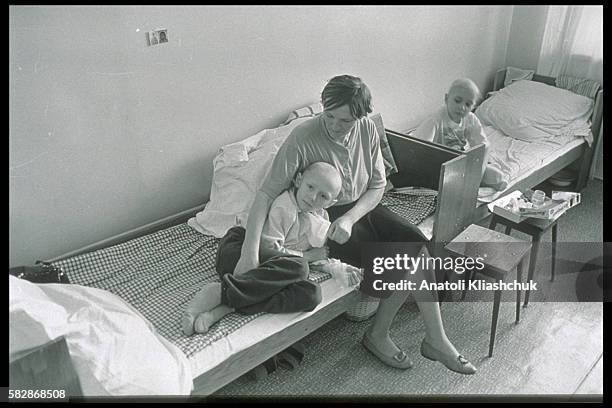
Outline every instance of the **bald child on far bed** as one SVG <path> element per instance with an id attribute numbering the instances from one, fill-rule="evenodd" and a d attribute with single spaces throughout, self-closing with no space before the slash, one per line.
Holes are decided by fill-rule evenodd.
<path id="1" fill-rule="evenodd" d="M 502 172 L 488 163 L 489 143 L 478 118 L 472 111 L 481 96 L 480 90 L 472 80 L 465 78 L 454 80 L 445 96 L 445 105 L 432 116 L 420 124 L 413 134 L 414 137 L 443 145 L 457 150 L 464 151 L 481 143 L 485 144 L 485 155 L 483 163 L 481 186 L 491 187 L 497 190 L 504 190 L 507 186 L 506 176 Z"/>

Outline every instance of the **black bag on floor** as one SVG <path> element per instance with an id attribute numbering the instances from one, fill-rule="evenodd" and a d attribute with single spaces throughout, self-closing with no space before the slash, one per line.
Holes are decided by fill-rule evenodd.
<path id="1" fill-rule="evenodd" d="M 34 283 L 63 283 L 67 284 L 70 283 L 66 274 L 59 268 L 50 264 L 49 262 L 37 261 L 35 266 L 22 266 L 9 268 L 9 274 Z"/>

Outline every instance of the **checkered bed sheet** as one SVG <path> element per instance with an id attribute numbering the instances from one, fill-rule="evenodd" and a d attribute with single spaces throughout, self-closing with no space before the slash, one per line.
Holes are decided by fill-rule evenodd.
<path id="1" fill-rule="evenodd" d="M 426 218 L 435 212 L 437 200 L 437 191 L 428 189 L 413 189 L 399 192 L 391 190 L 385 193 L 381 201 L 381 205 L 385 206 L 390 210 L 408 221 L 415 226 L 419 224 Z"/>
<path id="2" fill-rule="evenodd" d="M 160 334 L 176 345 L 189 357 L 197 353 L 213 342 L 233 332 L 263 314 L 247 315 L 236 312 L 225 316 L 206 333 L 186 337 L 181 331 L 181 316 L 187 304 L 204 284 L 219 281 L 214 265 L 219 239 L 199 233 L 184 223 L 113 246 L 52 263 L 66 273 L 71 283 L 103 289 L 115 294 L 133 306 L 153 324 Z M 430 199 L 420 201 L 419 197 L 431 197 L 388 192 L 383 199 L 383 205 L 387 205 L 391 210 L 410 220 L 424 219 L 431 208 Z M 308 279 L 320 283 L 330 278 L 330 274 L 319 271 L 312 271 Z"/>
<path id="3" fill-rule="evenodd" d="M 219 281 L 214 264 L 219 239 L 198 233 L 186 224 L 181 224 L 107 248 L 53 263 L 64 270 L 72 283 L 104 289 L 114 293 L 133 306 L 149 320 L 161 335 L 176 345 L 189 357 L 200 351 L 213 342 L 233 332 L 262 314 L 246 315 L 237 312 L 229 314 L 212 327 L 207 333 L 185 336 L 181 329 L 181 316 L 187 304 L 204 284 Z M 312 271 L 310 279 L 319 283 L 329 279 L 330 275 L 324 272 Z"/>

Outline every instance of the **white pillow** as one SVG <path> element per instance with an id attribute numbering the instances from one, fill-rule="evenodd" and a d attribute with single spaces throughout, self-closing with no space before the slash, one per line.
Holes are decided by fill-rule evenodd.
<path id="1" fill-rule="evenodd" d="M 530 80 L 533 78 L 534 72 L 533 70 L 526 70 L 508 66 L 506 69 L 506 73 L 504 81 L 504 87 L 507 86 L 516 81 L 523 80 Z"/>
<path id="2" fill-rule="evenodd" d="M 311 117 L 302 117 L 293 120 L 287 125 L 271 129 L 266 129 L 244 140 L 222 147 L 213 161 L 214 167 L 210 198 L 204 209 L 188 220 L 188 225 L 201 233 L 214 236 L 218 238 L 223 237 L 229 228 L 238 225 L 246 226 L 249 211 L 256 194 L 266 175 L 279 148 L 294 128 Z"/>
<path id="3" fill-rule="evenodd" d="M 507 135 L 514 138 L 528 141 L 555 136 L 569 135 L 590 137 L 588 121 L 593 108 L 593 100 L 584 96 L 578 95 L 566 90 L 538 82 L 521 80 L 512 83 L 484 101 L 476 110 L 476 114 L 483 123 L 497 128 Z"/>
<path id="4" fill-rule="evenodd" d="M 317 102 L 301 108 L 295 110 L 290 113 L 287 118 L 281 125 L 282 126 L 288 124 L 294 120 L 305 117 L 311 117 L 323 111 L 323 107 L 321 103 Z"/>
<path id="5" fill-rule="evenodd" d="M 148 321 L 135 309 L 117 296 L 105 290 L 69 284 L 35 284 L 9 275 L 9 356 L 18 355 L 26 349 L 42 345 L 60 336 L 64 336 L 85 396 L 98 395 L 189 395 L 193 387 L 190 364 L 180 349 L 159 335 Z"/>

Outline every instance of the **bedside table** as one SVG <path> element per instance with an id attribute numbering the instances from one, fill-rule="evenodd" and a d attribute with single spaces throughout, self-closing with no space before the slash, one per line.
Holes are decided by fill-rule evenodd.
<path id="1" fill-rule="evenodd" d="M 455 255 L 472 258 L 483 257 L 484 268 L 479 271 L 472 269 L 466 279 L 471 280 L 476 272 L 492 278 L 499 282 L 503 282 L 508 274 L 516 269 L 517 273 L 517 282 L 521 282 L 524 257 L 531 248 L 531 243 L 473 224 L 472 224 L 444 247 Z M 494 293 L 494 297 L 489 348 L 489 357 L 492 357 L 493 353 L 499 309 L 501 300 L 502 290 L 497 288 Z M 517 287 L 516 300 L 516 324 L 520 319 L 521 289 Z M 464 297 L 467 290 L 464 290 Z"/>
<path id="2" fill-rule="evenodd" d="M 557 237 L 557 222 L 560 217 L 550 220 L 545 219 L 529 218 L 517 223 L 507 219 L 493 212 L 492 217 L 488 228 L 494 231 L 498 223 L 505 226 L 505 234 L 509 235 L 513 229 L 531 235 L 533 247 L 530 256 L 527 281 L 532 280 L 535 273 L 538 252 L 542 235 L 552 228 L 552 239 L 551 282 L 554 281 Z M 528 305 L 530 290 L 526 291 L 525 300 L 523 307 Z"/>

